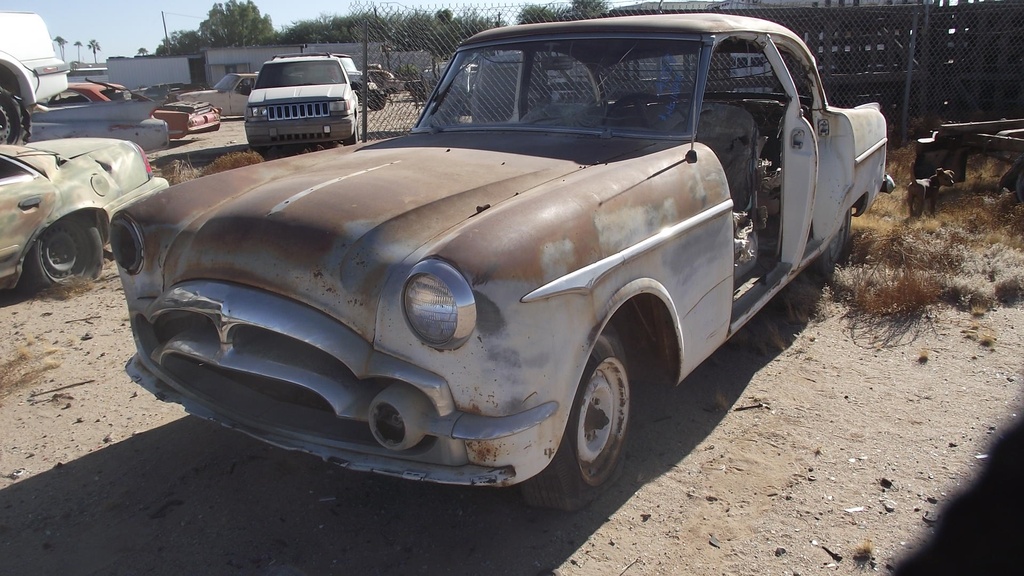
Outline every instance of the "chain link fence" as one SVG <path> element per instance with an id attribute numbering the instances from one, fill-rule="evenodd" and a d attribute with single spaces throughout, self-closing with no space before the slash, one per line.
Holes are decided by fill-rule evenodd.
<path id="1" fill-rule="evenodd" d="M 902 142 L 943 121 L 968 121 L 1024 116 L 1024 36 L 1019 32 L 1024 25 L 1024 0 L 987 1 L 952 5 L 945 3 L 855 5 L 864 0 L 826 0 L 794 6 L 761 4 L 756 0 L 739 0 L 732 2 L 648 2 L 614 6 L 597 0 L 576 0 L 571 3 L 482 5 L 411 9 L 391 2 L 351 4 L 350 10 L 364 39 L 362 54 L 353 54 L 388 98 L 385 106 L 368 114 L 368 138 L 377 139 L 406 133 L 416 121 L 423 103 L 458 45 L 475 33 L 494 27 L 539 22 L 640 14 L 714 12 L 750 16 L 778 22 L 800 35 L 814 54 L 830 103 L 841 106 L 853 106 L 867 102 L 880 102 L 893 133 L 892 137 Z"/>

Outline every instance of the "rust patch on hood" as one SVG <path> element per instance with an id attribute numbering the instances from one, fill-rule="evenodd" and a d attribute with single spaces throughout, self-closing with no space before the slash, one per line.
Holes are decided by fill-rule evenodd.
<path id="1" fill-rule="evenodd" d="M 480 206 L 495 207 L 517 195 L 596 164 L 637 153 L 651 141 L 511 133 L 506 136 L 467 134 L 416 135 L 348 151 L 327 151 L 252 166 L 204 178 L 178 186 L 130 210 L 140 225 L 164 229 L 163 279 L 165 287 L 187 279 L 206 278 L 243 283 L 293 297 L 337 317 L 365 337 L 372 340 L 377 297 L 391 269 L 424 244 L 477 214 Z"/>

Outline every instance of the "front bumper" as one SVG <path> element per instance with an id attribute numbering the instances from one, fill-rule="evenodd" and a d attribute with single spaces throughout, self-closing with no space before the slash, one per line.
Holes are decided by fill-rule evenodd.
<path id="1" fill-rule="evenodd" d="M 252 146 L 260 146 L 341 141 L 352 136 L 355 129 L 355 116 L 350 115 L 345 117 L 334 116 L 314 118 L 283 120 L 268 120 L 252 121 L 247 119 L 245 123 L 245 130 L 248 143 Z"/>
<path id="2" fill-rule="evenodd" d="M 505 442 L 512 436 L 539 435 L 538 426 L 556 413 L 559 404 L 550 401 L 504 417 L 489 417 L 462 411 L 455 406 L 447 383 L 442 377 L 375 350 L 352 330 L 323 313 L 299 303 L 248 287 L 213 281 L 189 281 L 176 286 L 155 300 L 136 301 L 132 309 L 132 323 L 139 352 L 125 367 L 131 378 L 162 400 L 181 404 L 188 412 L 238 430 L 279 447 L 307 452 L 348 468 L 449 484 L 510 484 L 523 480 L 516 477 L 516 459 L 532 457 L 514 453 L 500 454 L 495 465 L 474 465 L 466 443 L 493 443 L 496 451 L 515 443 Z M 422 420 L 425 437 L 414 446 L 399 451 L 385 446 L 370 433 L 371 406 L 375 398 L 394 388 L 429 405 Z"/>

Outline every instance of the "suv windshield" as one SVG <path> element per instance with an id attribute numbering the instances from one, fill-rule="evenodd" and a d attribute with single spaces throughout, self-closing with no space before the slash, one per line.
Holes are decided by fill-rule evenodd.
<path id="1" fill-rule="evenodd" d="M 345 84 L 346 82 L 340 63 L 334 59 L 316 60 L 269 62 L 264 64 L 258 75 L 255 87 L 256 89 L 330 84 Z"/>
<path id="2" fill-rule="evenodd" d="M 493 127 L 534 127 L 595 131 L 652 132 L 681 136 L 692 132 L 691 114 L 699 62 L 700 42 L 689 39 L 604 38 L 548 40 L 533 41 L 468 48 L 457 53 L 443 80 L 438 96 L 427 106 L 417 128 L 426 129 Z"/>

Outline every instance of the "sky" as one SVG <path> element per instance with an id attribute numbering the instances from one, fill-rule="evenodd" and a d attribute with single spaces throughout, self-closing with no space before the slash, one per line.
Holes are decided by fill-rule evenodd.
<path id="1" fill-rule="evenodd" d="M 66 61 L 79 60 L 78 49 L 73 45 L 77 41 L 82 42 L 81 61 L 91 63 L 94 55 L 84 46 L 95 39 L 102 49 L 96 55 L 100 62 L 109 57 L 119 56 L 132 57 L 143 47 L 152 55 L 165 35 L 161 14 L 163 10 L 168 34 L 178 30 L 197 30 L 217 0 L 174 0 L 131 2 L 120 0 L 93 0 L 82 2 L 63 0 L 0 0 L 0 10 L 34 12 L 42 17 L 47 26 L 51 39 L 60 36 L 67 40 L 64 57 Z M 262 14 L 270 16 L 275 29 L 279 30 L 297 21 L 315 19 L 322 13 L 343 15 L 348 14 L 351 2 L 342 0 L 253 0 Z M 391 4 L 418 6 L 418 1 L 398 1 Z M 59 49 L 55 46 L 56 55 L 60 57 Z"/>

